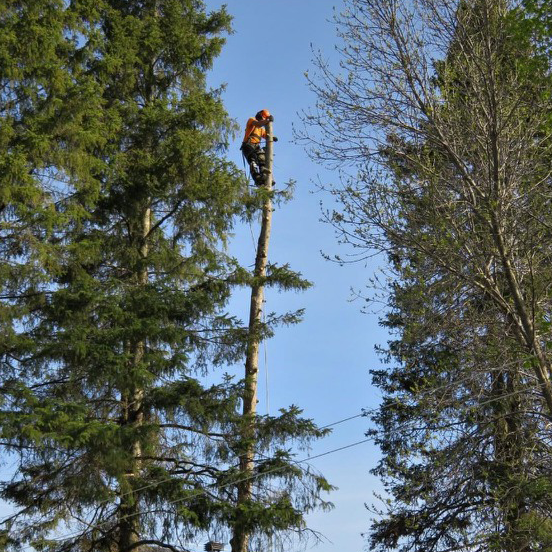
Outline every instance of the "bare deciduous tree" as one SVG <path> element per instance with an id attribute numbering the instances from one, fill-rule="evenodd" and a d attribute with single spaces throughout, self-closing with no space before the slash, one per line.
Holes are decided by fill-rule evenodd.
<path id="1" fill-rule="evenodd" d="M 476 294 L 485 293 L 511 328 L 529 356 L 534 358 L 533 366 L 549 415 L 552 411 L 551 359 L 546 351 L 549 296 L 548 278 L 550 258 L 549 189 L 550 133 L 548 127 L 549 100 L 543 92 L 547 83 L 542 77 L 528 78 L 530 42 L 510 38 L 507 2 L 490 1 L 464 2 L 431 0 L 409 3 L 390 1 L 351 0 L 341 22 L 346 44 L 341 50 L 345 74 L 335 75 L 319 56 L 320 80 L 310 80 L 319 100 L 317 112 L 304 115 L 307 123 L 319 130 L 301 136 L 310 141 L 313 157 L 338 164 L 355 163 L 364 169 L 358 180 L 352 179 L 343 187 L 333 189 L 344 205 L 343 212 L 333 214 L 333 220 L 347 241 L 360 248 L 386 250 L 389 239 L 427 255 L 436 266 L 457 278 L 458 284 Z M 422 190 L 429 195 L 424 215 L 428 226 L 415 233 L 401 225 L 401 197 L 409 193 L 414 200 Z M 399 187 L 389 173 L 402 165 L 416 171 L 416 178 L 402 180 Z"/>
<path id="2" fill-rule="evenodd" d="M 356 167 L 359 173 L 330 188 L 343 207 L 327 215 L 342 240 L 367 255 L 375 250 L 387 252 L 395 279 L 389 289 L 391 311 L 385 323 L 401 335 L 388 352 L 400 367 L 376 374 L 376 381 L 386 392 L 387 400 L 375 418 L 383 431 L 380 441 L 385 456 L 378 469 L 395 501 L 382 523 L 374 526 L 372 543 L 380 549 L 433 550 L 532 550 L 532 546 L 549 546 L 548 536 L 537 535 L 535 519 L 544 526 L 547 504 L 526 493 L 550 477 L 543 458 L 550 458 L 548 421 L 552 413 L 551 357 L 548 348 L 552 297 L 550 287 L 550 135 L 547 69 L 518 23 L 524 16 L 520 6 L 506 0 L 437 1 L 349 0 L 338 22 L 341 33 L 341 71 L 334 71 L 319 54 L 316 60 L 318 74 L 309 80 L 318 97 L 317 109 L 304 115 L 305 129 L 299 134 L 316 160 L 337 167 Z"/>

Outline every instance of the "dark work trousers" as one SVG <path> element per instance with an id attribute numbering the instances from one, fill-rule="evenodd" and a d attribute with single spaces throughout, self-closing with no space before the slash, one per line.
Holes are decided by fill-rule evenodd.
<path id="1" fill-rule="evenodd" d="M 255 183 L 262 183 L 262 179 L 263 175 L 262 171 L 265 166 L 265 154 L 264 149 L 257 144 L 244 143 L 241 145 L 241 150 L 250 168 L 251 175 Z"/>

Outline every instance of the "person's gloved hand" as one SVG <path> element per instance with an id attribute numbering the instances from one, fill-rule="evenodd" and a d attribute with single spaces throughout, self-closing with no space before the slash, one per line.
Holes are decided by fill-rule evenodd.
<path id="1" fill-rule="evenodd" d="M 273 142 L 277 142 L 278 140 L 278 139 L 275 135 L 273 138 Z"/>
<path id="2" fill-rule="evenodd" d="M 272 122 L 274 121 L 274 119 L 273 115 L 270 115 L 268 118 L 269 121 Z"/>

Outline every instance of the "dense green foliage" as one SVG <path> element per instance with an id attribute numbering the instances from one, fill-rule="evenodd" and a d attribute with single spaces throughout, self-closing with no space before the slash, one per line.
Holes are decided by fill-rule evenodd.
<path id="1" fill-rule="evenodd" d="M 14 515 L 4 520 L 4 550 L 30 543 L 39 551 L 129 551 L 152 545 L 176 550 L 207 533 L 225 536 L 236 515 L 237 461 L 244 448 L 239 410 L 243 384 L 220 374 L 225 365 L 242 360 L 248 332 L 224 310 L 234 285 L 250 285 L 253 279 L 225 250 L 236 217 L 257 207 L 263 198 L 250 197 L 242 172 L 222 158 L 233 126 L 222 106 L 220 91 L 207 89 L 205 76 L 230 30 L 230 17 L 224 9 L 207 15 L 200 0 L 76 0 L 72 2 L 9 1 L 0 8 L 1 149 L 0 154 L 1 263 L 0 346 L 2 402 L 0 416 L 3 450 L 16 469 L 12 479 L 3 483 L 2 497 L 15 507 Z M 258 417 L 255 495 L 246 506 L 246 521 L 255 538 L 304 529 L 304 512 L 323 503 L 319 493 L 331 489 L 323 477 L 296 466 L 289 447 L 325 435 L 294 406 L 274 417 Z M 308 284 L 285 267 L 272 267 L 266 283 L 287 288 L 305 288 Z M 271 335 L 273 323 L 297 321 L 292 314 L 268 321 L 262 335 Z"/>

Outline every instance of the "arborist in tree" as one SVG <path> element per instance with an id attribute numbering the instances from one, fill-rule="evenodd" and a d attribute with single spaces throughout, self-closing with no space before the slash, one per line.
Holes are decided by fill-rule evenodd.
<path id="1" fill-rule="evenodd" d="M 266 169 L 265 151 L 260 144 L 262 138 L 266 139 L 266 131 L 264 127 L 270 122 L 274 120 L 268 110 L 264 109 L 256 113 L 255 117 L 249 118 L 246 124 L 245 134 L 243 142 L 240 149 L 249 165 L 251 175 L 256 185 L 263 185 Z M 277 137 L 272 137 L 273 141 L 277 141 Z"/>

